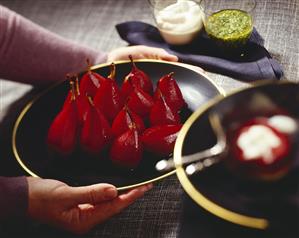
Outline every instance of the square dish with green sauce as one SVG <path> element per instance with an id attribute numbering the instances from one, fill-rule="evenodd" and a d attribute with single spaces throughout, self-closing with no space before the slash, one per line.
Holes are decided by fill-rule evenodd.
<path id="1" fill-rule="evenodd" d="M 214 13 L 207 17 L 205 24 L 205 30 L 209 37 L 214 40 L 219 46 L 227 48 L 238 48 L 245 45 L 249 38 L 253 30 L 253 21 L 251 15 L 245 11 L 236 9 L 225 9 Z"/>

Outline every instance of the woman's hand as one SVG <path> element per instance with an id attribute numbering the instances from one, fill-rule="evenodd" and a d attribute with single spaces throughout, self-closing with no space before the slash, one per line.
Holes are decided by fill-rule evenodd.
<path id="1" fill-rule="evenodd" d="M 75 233 L 80 234 L 87 232 L 94 226 L 106 220 L 119 212 L 128 206 L 152 187 L 151 184 L 139 187 L 120 195 L 119 196 L 116 189 L 113 185 L 107 184 L 99 184 L 82 187 L 71 187 L 61 182 L 54 180 L 42 179 L 38 178 L 28 177 L 29 200 L 28 215 L 32 218 L 48 224 L 56 226 Z"/>
<path id="2" fill-rule="evenodd" d="M 174 55 L 168 53 L 168 52 L 161 48 L 150 47 L 141 45 L 137 45 L 139 46 L 131 46 L 118 48 L 114 50 L 111 51 L 108 55 L 107 62 L 111 62 L 119 60 L 127 60 L 129 59 L 128 55 L 132 55 L 133 59 L 156 59 L 168 61 L 174 61 L 174 62 L 178 61 L 178 57 Z"/>

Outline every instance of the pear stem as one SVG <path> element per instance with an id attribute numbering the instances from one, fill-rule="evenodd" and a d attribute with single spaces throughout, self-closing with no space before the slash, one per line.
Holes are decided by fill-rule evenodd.
<path id="1" fill-rule="evenodd" d="M 68 82 L 70 83 L 70 85 L 71 91 L 70 89 L 71 95 L 71 101 L 74 101 L 76 99 L 75 86 L 73 81 Z"/>
<path id="2" fill-rule="evenodd" d="M 129 58 L 132 64 L 133 68 L 137 67 L 136 66 L 135 63 L 133 59 L 133 56 L 131 55 L 129 55 Z"/>
<path id="3" fill-rule="evenodd" d="M 76 93 L 78 97 L 80 95 L 79 82 L 78 75 L 74 76 L 76 77 L 75 79 L 75 83 Z"/>
<path id="4" fill-rule="evenodd" d="M 124 80 L 124 82 L 129 81 L 129 82 L 132 86 L 131 79 L 132 76 L 130 74 L 126 76 Z"/>
<path id="5" fill-rule="evenodd" d="M 133 58 L 131 54 L 128 56 L 131 62 L 133 63 Z"/>
<path id="6" fill-rule="evenodd" d="M 171 72 L 167 75 L 170 79 L 174 74 L 174 72 Z"/>
<path id="7" fill-rule="evenodd" d="M 111 63 L 110 68 L 110 73 L 108 77 L 108 78 L 113 79 L 115 78 L 116 70 L 115 64 L 113 63 Z"/>

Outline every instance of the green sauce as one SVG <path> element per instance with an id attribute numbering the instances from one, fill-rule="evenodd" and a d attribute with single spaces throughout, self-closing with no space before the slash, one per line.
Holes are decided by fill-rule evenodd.
<path id="1" fill-rule="evenodd" d="M 205 23 L 205 29 L 208 35 L 222 45 L 233 47 L 237 47 L 245 44 L 249 38 L 251 34 L 253 29 L 253 25 L 251 16 L 246 12 L 241 10 L 233 9 L 226 9 L 218 12 L 214 13 L 210 16 L 208 18 Z"/>

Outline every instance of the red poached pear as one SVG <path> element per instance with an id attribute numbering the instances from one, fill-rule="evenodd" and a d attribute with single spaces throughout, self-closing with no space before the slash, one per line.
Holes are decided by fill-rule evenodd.
<path id="1" fill-rule="evenodd" d="M 88 95 L 94 97 L 97 91 L 101 84 L 102 83 L 107 79 L 98 74 L 90 70 L 91 67 L 89 61 L 90 60 L 87 60 L 88 68 L 87 72 L 82 76 L 80 83 L 80 91 L 83 96 Z"/>
<path id="2" fill-rule="evenodd" d="M 143 121 L 142 118 L 135 113 L 129 110 L 129 108 L 125 105 L 121 111 L 118 114 L 114 120 L 112 125 L 112 129 L 113 135 L 118 136 L 122 134 L 128 130 L 128 129 L 133 128 L 133 125 L 135 125 L 136 129 L 139 133 L 141 133 L 145 130 L 145 126 Z"/>
<path id="3" fill-rule="evenodd" d="M 75 93 L 74 82 L 70 82 L 72 89 L 72 94 L 71 98 L 70 103 L 66 103 L 65 105 L 55 118 L 52 123 L 48 131 L 47 140 L 48 146 L 61 154 L 67 155 L 72 153 L 77 143 L 78 130 L 80 125 L 78 114 L 77 105 L 75 101 Z"/>
<path id="4" fill-rule="evenodd" d="M 114 78 L 115 76 L 115 65 L 111 63 L 111 73 L 106 80 L 102 83 L 100 88 L 98 90 L 94 98 L 94 102 L 95 106 L 99 109 L 110 122 L 112 122 L 120 110 L 122 109 L 123 105 L 123 101 L 120 94 L 118 87 Z"/>
<path id="5" fill-rule="evenodd" d="M 109 123 L 99 109 L 95 107 L 90 97 L 88 97 L 89 105 L 87 111 L 86 118 L 83 125 L 81 133 L 80 142 L 81 145 L 84 150 L 91 154 L 99 154 L 103 149 L 105 147 L 109 144 L 112 138 L 112 132 Z"/>
<path id="6" fill-rule="evenodd" d="M 230 165 L 248 178 L 269 180 L 276 179 L 280 177 L 287 172 L 290 161 L 291 144 L 287 135 L 270 126 L 266 118 L 255 118 L 244 123 L 240 126 L 237 129 L 233 134 L 233 138 L 231 144 L 231 151 L 232 155 L 230 159 Z"/>
<path id="7" fill-rule="evenodd" d="M 143 71 L 138 68 L 137 67 L 131 55 L 129 55 L 130 61 L 131 59 L 132 67 L 131 72 L 126 76 L 122 85 L 121 90 L 122 95 L 125 99 L 131 94 L 135 87 L 141 88 L 142 90 L 150 95 L 154 94 L 153 93 L 153 86 L 152 82 L 147 74 Z"/>
<path id="8" fill-rule="evenodd" d="M 165 99 L 165 100 L 170 107 L 176 111 L 180 111 L 186 104 L 180 89 L 177 83 L 173 77 L 174 72 L 172 72 L 168 74 L 159 79 L 158 83 L 157 84 L 157 88 L 154 95 L 154 99 L 157 100 L 163 95 Z M 162 93 L 159 93 L 159 89 L 160 91 Z"/>
<path id="9" fill-rule="evenodd" d="M 132 93 L 130 95 L 127 101 L 127 105 L 130 110 L 130 111 L 134 112 L 139 115 L 144 119 L 148 116 L 154 104 L 154 102 L 152 98 L 149 94 L 145 92 L 141 89 L 137 87 L 136 87 Z"/>
<path id="10" fill-rule="evenodd" d="M 115 139 L 111 147 L 110 153 L 110 157 L 113 163 L 120 166 L 128 168 L 136 168 L 139 164 L 141 160 L 143 152 L 143 148 L 138 132 L 135 128 L 133 128 L 128 130 Z"/>
<path id="11" fill-rule="evenodd" d="M 77 76 L 75 81 L 76 95 L 76 102 L 78 110 L 79 118 L 81 125 L 82 125 L 86 118 L 88 109 L 89 108 L 89 104 L 87 96 L 80 93 L 79 82 L 78 78 Z"/>
<path id="12" fill-rule="evenodd" d="M 176 124 L 180 124 L 180 117 L 177 111 L 171 108 L 167 103 L 164 97 L 161 93 L 159 89 L 157 89 L 157 91 L 160 95 L 161 94 L 159 99 L 155 101 L 155 102 L 150 112 L 150 118 L 149 116 L 151 126 L 159 125 Z"/>
<path id="13" fill-rule="evenodd" d="M 72 81 L 69 82 L 75 82 L 75 100 L 77 105 L 79 120 L 82 125 L 86 117 L 86 114 L 88 103 L 89 105 L 87 97 L 82 95 L 80 92 L 79 85 L 79 81 L 77 76 L 70 77 L 68 74 L 67 78 Z M 72 92 L 71 90 L 70 90 L 64 103 L 63 107 L 65 107 L 65 105 L 71 102 Z M 75 81 L 74 79 L 75 77 Z"/>
<path id="14" fill-rule="evenodd" d="M 123 100 L 125 101 L 133 91 L 134 90 L 134 86 L 132 84 L 131 78 L 128 74 L 128 76 L 126 76 L 121 87 L 121 89 L 120 89 Z"/>
<path id="15" fill-rule="evenodd" d="M 177 125 L 164 125 L 156 126 L 149 128 L 145 130 L 141 137 L 141 140 L 143 144 L 145 149 L 153 153 L 157 154 L 161 156 L 167 156 L 173 153 L 174 146 L 179 132 L 182 126 L 181 124 Z"/>

